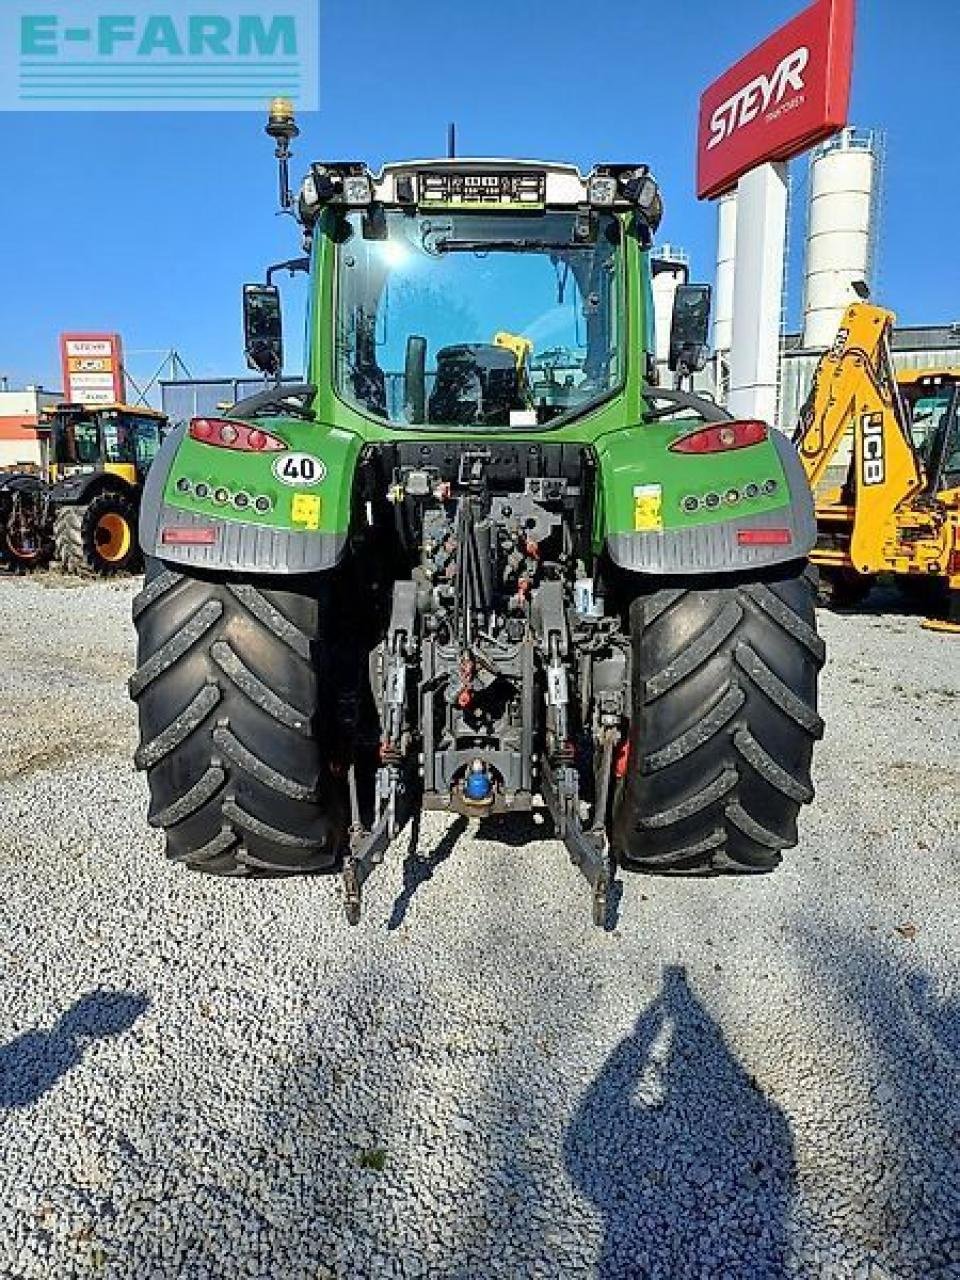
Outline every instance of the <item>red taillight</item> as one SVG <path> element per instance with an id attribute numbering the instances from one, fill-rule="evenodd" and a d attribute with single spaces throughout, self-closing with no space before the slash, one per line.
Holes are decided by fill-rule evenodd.
<path id="1" fill-rule="evenodd" d="M 742 529 L 738 531 L 737 537 L 739 545 L 746 546 L 776 546 L 789 545 L 792 541 L 792 531 L 787 528 L 757 528 L 755 529 Z"/>
<path id="2" fill-rule="evenodd" d="M 169 545 L 214 545 L 217 538 L 217 530 L 213 527 L 167 527 L 162 530 L 161 537 L 162 544 Z"/>
<path id="3" fill-rule="evenodd" d="M 281 451 L 287 449 L 287 444 L 273 435 L 259 428 L 251 427 L 238 421 L 215 418 L 198 417 L 191 420 L 188 434 L 194 439 L 210 445 L 244 451 Z"/>
<path id="4" fill-rule="evenodd" d="M 765 423 L 753 420 L 743 420 L 726 422 L 699 429 L 674 441 L 669 447 L 673 451 L 684 453 L 703 454 L 714 453 L 737 449 L 760 443 L 768 439 L 768 429 Z"/>

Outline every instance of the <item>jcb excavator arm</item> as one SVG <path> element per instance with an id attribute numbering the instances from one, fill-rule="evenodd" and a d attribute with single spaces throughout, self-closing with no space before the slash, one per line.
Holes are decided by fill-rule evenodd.
<path id="1" fill-rule="evenodd" d="M 847 483 L 843 488 L 840 503 L 817 502 L 818 524 L 838 526 L 837 532 L 849 532 L 849 565 L 861 573 L 874 573 L 884 567 L 884 544 L 894 529 L 896 509 L 923 489 L 923 469 L 910 437 L 906 412 L 894 375 L 890 353 L 890 339 L 895 313 L 867 303 L 855 303 L 848 307 L 832 348 L 822 357 L 794 440 L 812 488 L 816 492 L 848 431 L 852 430 L 853 454 Z"/>

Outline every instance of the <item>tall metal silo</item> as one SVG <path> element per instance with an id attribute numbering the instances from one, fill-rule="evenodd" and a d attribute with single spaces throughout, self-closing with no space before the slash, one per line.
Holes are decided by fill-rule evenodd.
<path id="1" fill-rule="evenodd" d="M 718 232 L 715 291 L 713 301 L 713 347 L 718 352 L 729 353 L 732 341 L 734 285 L 736 246 L 737 192 L 735 188 L 720 197 L 717 203 Z"/>
<path id="2" fill-rule="evenodd" d="M 871 282 L 874 262 L 882 137 L 875 132 L 847 128 L 815 149 L 810 160 L 804 302 L 803 347 L 824 350 L 834 341 L 845 307 L 857 299 L 851 284 L 855 281 Z"/>
<path id="3" fill-rule="evenodd" d="M 665 368 L 669 352 L 670 334 L 674 297 L 678 285 L 687 281 L 689 277 L 689 256 L 683 248 L 669 243 L 664 243 L 654 248 L 652 264 L 652 284 L 656 354 L 657 363 Z"/>

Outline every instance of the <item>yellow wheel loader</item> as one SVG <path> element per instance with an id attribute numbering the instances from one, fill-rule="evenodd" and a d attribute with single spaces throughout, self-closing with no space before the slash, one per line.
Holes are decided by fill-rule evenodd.
<path id="1" fill-rule="evenodd" d="M 159 447 L 168 419 L 151 408 L 116 404 L 93 406 L 65 403 L 44 413 L 38 426 L 42 453 L 41 476 L 11 476 L 0 496 L 0 554 L 10 566 L 21 571 L 42 566 L 54 558 L 66 572 L 107 575 L 131 571 L 140 566 L 137 526 L 143 482 Z"/>
<path id="2" fill-rule="evenodd" d="M 894 372 L 891 356 L 892 311 L 862 301 L 847 308 L 832 348 L 822 357 L 794 440 L 815 496 L 818 539 L 811 558 L 819 567 L 825 595 L 839 604 L 852 604 L 865 597 L 879 573 L 894 574 L 904 589 L 933 604 L 936 615 L 925 625 L 960 632 L 960 369 Z"/>

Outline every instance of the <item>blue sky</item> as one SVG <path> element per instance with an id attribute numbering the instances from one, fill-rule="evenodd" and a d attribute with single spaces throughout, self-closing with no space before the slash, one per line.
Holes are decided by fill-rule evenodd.
<path id="1" fill-rule="evenodd" d="M 712 279 L 716 212 L 693 196 L 696 104 L 702 87 L 802 5 L 795 0 L 674 0 L 673 4 L 616 1 L 590 6 L 579 0 L 514 0 L 512 4 L 458 5 L 446 0 L 326 0 L 322 9 L 320 61 L 321 111 L 303 116 L 293 172 L 317 158 L 361 158 L 370 162 L 443 152 L 447 120 L 456 119 L 461 153 L 530 155 L 590 165 L 596 159 L 649 161 L 661 182 L 667 207 L 660 238 L 684 245 L 692 255 L 695 277 Z M 15 386 L 32 381 L 58 386 L 57 335 L 61 329 L 118 329 L 140 376 L 160 358 L 142 353 L 176 347 L 195 376 L 241 372 L 240 284 L 261 276 L 266 264 L 299 251 L 295 223 L 274 216 L 275 179 L 271 145 L 256 114 L 72 114 L 0 115 L 4 135 L 0 246 L 4 299 L 0 312 L 0 370 Z M 960 321 L 960 254 L 957 250 L 960 168 L 955 153 L 960 5 L 956 0 L 859 0 L 851 121 L 888 133 L 878 295 L 907 323 Z M 289 292 L 288 369 L 299 366 L 298 287 Z M 794 163 L 794 246 L 801 241 L 806 164 Z M 798 312 L 800 253 L 794 251 L 792 313 Z"/>

